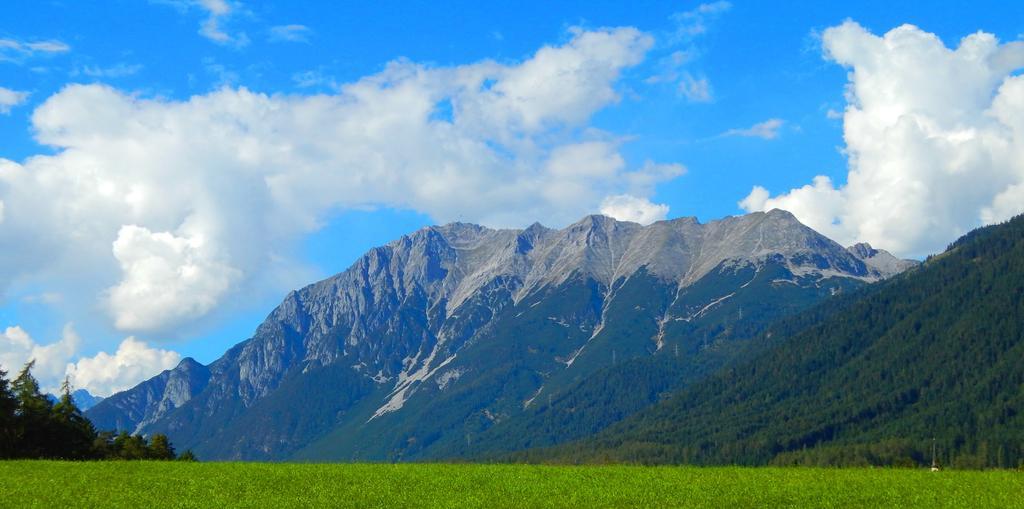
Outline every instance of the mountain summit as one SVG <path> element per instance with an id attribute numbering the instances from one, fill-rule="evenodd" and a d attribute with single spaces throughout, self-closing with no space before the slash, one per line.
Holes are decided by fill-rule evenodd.
<path id="1" fill-rule="evenodd" d="M 493 229 L 461 222 L 425 228 L 366 253 L 346 271 L 289 294 L 248 339 L 205 368 L 191 361 L 102 402 L 88 413 L 98 426 L 146 433 L 165 432 L 177 444 L 210 459 L 409 459 L 444 455 L 486 437 L 497 424 L 515 419 L 618 363 L 672 352 L 684 373 L 730 362 L 741 349 L 731 347 L 755 336 L 768 321 L 803 308 L 827 296 L 891 276 L 913 265 L 863 244 L 846 249 L 802 224 L 789 212 L 773 210 L 707 222 L 685 217 L 644 226 L 594 214 L 558 231 L 535 224 L 523 230 Z"/>

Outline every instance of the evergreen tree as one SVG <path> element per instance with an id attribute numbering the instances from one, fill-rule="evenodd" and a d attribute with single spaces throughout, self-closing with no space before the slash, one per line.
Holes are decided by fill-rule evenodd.
<path id="1" fill-rule="evenodd" d="M 99 431 L 93 441 L 93 445 L 92 449 L 96 457 L 102 459 L 116 459 L 117 455 L 113 445 L 116 433 L 112 431 Z"/>
<path id="2" fill-rule="evenodd" d="M 145 459 L 148 457 L 149 449 L 147 442 L 141 435 L 132 435 L 123 430 L 113 441 L 114 459 L 135 460 Z"/>
<path id="3" fill-rule="evenodd" d="M 18 442 L 14 456 L 32 458 L 50 458 L 59 456 L 52 437 L 53 428 L 51 424 L 52 405 L 49 399 L 41 392 L 37 381 L 30 372 L 36 361 L 33 360 L 27 363 L 13 382 L 12 386 L 18 405 L 15 422 L 14 432 Z"/>
<path id="4" fill-rule="evenodd" d="M 85 417 L 74 401 L 69 380 L 65 379 L 56 405 L 40 390 L 38 382 L 30 373 L 35 361 L 29 361 L 12 383 L 7 380 L 5 371 L 0 370 L 0 459 L 18 458 L 41 459 L 115 459 L 136 460 L 151 459 L 172 460 L 176 458 L 174 450 L 166 435 L 156 434 L 150 444 L 144 437 L 123 432 L 119 434 L 109 431 L 97 432 L 89 419 Z M 195 456 L 187 450 L 182 460 L 195 461 Z"/>
<path id="5" fill-rule="evenodd" d="M 17 401 L 14 394 L 11 389 L 10 382 L 7 378 L 7 372 L 0 369 L 0 459 L 5 459 L 14 457 L 16 451 L 15 447 L 17 443 L 16 424 L 16 419 Z"/>
<path id="6" fill-rule="evenodd" d="M 62 386 L 62 394 L 58 402 L 53 408 L 53 427 L 55 434 L 53 438 L 61 450 L 60 457 L 68 459 L 85 459 L 94 457 L 93 443 L 96 437 L 96 432 L 91 422 L 85 418 L 81 411 L 75 404 L 71 395 L 70 382 L 66 378 Z"/>
<path id="7" fill-rule="evenodd" d="M 160 460 L 171 460 L 175 459 L 175 452 L 166 435 L 162 434 L 155 434 L 150 441 L 149 450 L 149 458 Z"/>

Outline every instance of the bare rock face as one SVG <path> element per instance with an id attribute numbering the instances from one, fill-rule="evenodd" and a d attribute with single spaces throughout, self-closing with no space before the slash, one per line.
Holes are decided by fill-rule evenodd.
<path id="1" fill-rule="evenodd" d="M 352 397 L 377 399 L 360 418 L 368 422 L 399 411 L 426 382 L 443 389 L 467 383 L 487 360 L 473 357 L 467 349 L 479 344 L 501 324 L 506 329 L 535 305 L 567 299 L 564 289 L 575 285 L 592 296 L 564 316 L 540 317 L 545 325 L 564 335 L 565 347 L 546 362 L 561 369 L 584 369 L 572 361 L 610 325 L 606 321 L 618 288 L 641 272 L 670 295 L 659 310 L 633 305 L 651 323 L 658 323 L 657 351 L 664 345 L 665 325 L 672 319 L 669 302 L 688 301 L 690 318 L 700 318 L 732 295 L 725 291 L 705 297 L 691 286 L 727 269 L 733 273 L 747 267 L 754 277 L 769 264 L 786 274 L 777 281 L 807 286 L 834 279 L 868 283 L 897 274 L 915 264 L 862 244 L 847 249 L 800 223 L 791 213 L 777 210 L 700 223 L 692 217 L 641 225 L 593 215 L 558 231 L 536 224 L 522 230 L 497 230 L 470 224 L 457 223 L 425 228 L 368 252 L 344 272 L 290 293 L 252 335 L 207 368 L 187 358 L 181 365 L 97 405 L 88 415 L 101 427 L 150 432 L 182 430 L 179 447 L 203 446 L 203 437 L 257 411 L 308 374 L 339 365 L 370 386 Z M 274 452 L 285 443 L 292 451 L 304 444 L 294 434 L 284 438 L 275 433 L 255 447 Z M 551 367 L 534 368 L 537 380 L 554 375 Z M 332 428 L 348 418 L 335 416 L 317 425 Z M 323 387 L 326 399 L 334 391 L 346 388 Z M 471 358 L 477 366 L 459 364 Z"/>
<path id="2" fill-rule="evenodd" d="M 146 426 L 167 415 L 175 409 L 186 403 L 205 388 L 209 379 L 209 369 L 190 358 L 185 358 L 173 369 L 167 370 L 129 390 L 116 394 L 104 399 L 88 410 L 88 416 L 99 430 L 123 430 L 135 433 L 139 432 Z"/>
<path id="3" fill-rule="evenodd" d="M 898 258 L 886 251 L 875 249 L 868 243 L 859 243 L 847 248 L 848 251 L 880 274 L 884 274 L 884 277 L 902 272 L 918 265 L 917 261 Z"/>

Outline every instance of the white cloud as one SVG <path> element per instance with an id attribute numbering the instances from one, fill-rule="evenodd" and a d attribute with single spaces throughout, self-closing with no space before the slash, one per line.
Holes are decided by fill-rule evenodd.
<path id="1" fill-rule="evenodd" d="M 765 205 L 770 197 L 770 194 L 768 190 L 761 186 L 754 186 L 748 196 L 736 204 L 741 208 L 747 211 L 758 211 L 765 210 Z"/>
<path id="2" fill-rule="evenodd" d="M 66 376 L 75 388 L 86 388 L 93 395 L 106 396 L 134 386 L 164 370 L 173 368 L 180 362 L 181 356 L 176 352 L 152 348 L 133 337 L 124 339 L 113 356 L 104 352 L 72 362 L 77 355 L 82 341 L 69 323 L 64 328 L 60 339 L 45 345 L 37 343 L 25 330 L 18 326 L 10 327 L 0 333 L 0 369 L 7 371 L 9 379 L 14 376 L 31 360 L 36 361 L 31 373 L 39 382 L 43 391 L 56 394 Z"/>
<path id="3" fill-rule="evenodd" d="M 905 256 L 920 256 L 938 251 L 960 235 L 977 226 L 1005 219 L 1024 210 L 1024 77 L 1016 74 L 1024 65 L 1024 41 L 1001 44 L 993 35 L 979 32 L 963 38 L 956 49 L 947 48 L 937 36 L 905 24 L 879 38 L 852 21 L 824 31 L 822 42 L 826 57 L 850 69 L 843 120 L 849 171 L 844 185 L 836 186 L 827 177 L 816 177 L 814 183 L 770 198 L 759 188 L 740 204 L 747 210 L 788 209 L 802 221 L 841 242 L 867 241 Z"/>
<path id="4" fill-rule="evenodd" d="M 242 47 L 249 43 L 249 37 L 243 32 L 231 33 L 225 27 L 231 17 L 243 10 L 241 3 L 227 0 L 149 0 L 153 3 L 169 5 L 177 8 L 180 12 L 185 13 L 194 8 L 203 12 L 207 16 L 200 24 L 199 34 L 206 38 L 219 44 Z"/>
<path id="5" fill-rule="evenodd" d="M 139 72 L 144 67 L 140 64 L 134 64 L 118 63 L 110 67 L 88 66 L 84 66 L 72 75 L 80 73 L 86 76 L 100 78 L 116 78 L 130 76 Z"/>
<path id="6" fill-rule="evenodd" d="M 132 337 L 127 337 L 118 347 L 113 355 L 101 351 L 93 357 L 80 358 L 76 363 L 66 365 L 66 373 L 73 386 L 87 389 L 91 394 L 104 397 L 130 388 L 145 380 L 154 376 L 165 370 L 174 368 L 181 362 L 181 356 L 176 352 L 154 348 Z"/>
<path id="7" fill-rule="evenodd" d="M 26 49 L 32 52 L 51 53 L 61 53 L 70 51 L 70 47 L 67 44 L 57 40 L 49 40 L 45 41 L 41 41 L 26 43 L 24 45 Z"/>
<path id="8" fill-rule="evenodd" d="M 7 62 L 22 63 L 26 60 L 33 57 L 53 55 L 63 53 L 70 51 L 70 47 L 65 43 L 58 40 L 45 40 L 28 42 L 14 39 L 0 38 L 0 62 Z"/>
<path id="9" fill-rule="evenodd" d="M 197 230 L 188 237 L 179 237 L 169 232 L 154 233 L 143 227 L 128 225 L 121 228 L 113 245 L 113 254 L 119 263 L 123 274 L 121 282 L 110 290 L 109 302 L 117 328 L 133 330 L 160 329 L 169 324 L 202 316 L 211 310 L 241 276 L 241 272 L 220 260 L 218 254 L 208 251 L 215 247 L 204 239 L 202 229 L 187 224 L 184 230 Z"/>
<path id="10" fill-rule="evenodd" d="M 659 59 L 656 65 L 657 72 L 643 81 L 649 84 L 665 83 L 673 85 L 681 96 L 691 102 L 710 102 L 712 98 L 712 87 L 709 79 L 702 75 L 698 77 L 684 69 L 701 55 L 702 51 L 697 42 L 698 38 L 708 32 L 710 24 L 733 6 L 727 0 L 701 4 L 688 11 L 675 13 L 669 18 L 673 23 L 672 30 L 660 36 L 661 48 L 669 53 Z"/>
<path id="11" fill-rule="evenodd" d="M 586 177 L 605 178 L 619 174 L 626 166 L 625 160 L 618 154 L 614 145 L 603 141 L 589 141 L 580 143 L 566 145 L 555 148 L 551 153 L 546 163 L 549 174 L 558 178 L 567 178 L 574 181 L 577 177 Z"/>
<path id="12" fill-rule="evenodd" d="M 624 194 L 606 197 L 603 201 L 600 208 L 601 214 L 623 221 L 630 221 L 646 225 L 666 218 L 670 208 L 664 204 L 656 204 L 647 199 Z"/>
<path id="13" fill-rule="evenodd" d="M 309 27 L 298 24 L 289 24 L 285 25 L 274 26 L 270 28 L 269 40 L 272 42 L 308 42 L 312 31 Z"/>
<path id="14" fill-rule="evenodd" d="M 780 128 L 784 125 L 784 121 L 777 118 L 773 118 L 762 122 L 758 123 L 748 128 L 736 129 L 730 129 L 723 134 L 723 136 L 757 137 L 767 140 L 771 140 L 778 137 Z"/>
<path id="15" fill-rule="evenodd" d="M 9 114 L 12 108 L 24 103 L 30 95 L 28 92 L 12 90 L 4 87 L 0 87 L 0 114 Z"/>
<path id="16" fill-rule="evenodd" d="M 44 390 L 50 391 L 59 386 L 65 374 L 67 362 L 78 350 L 81 340 L 70 325 L 66 325 L 63 330 L 62 337 L 58 340 L 46 345 L 37 344 L 25 330 L 17 326 L 9 327 L 0 334 L 0 368 L 8 372 L 10 378 L 20 371 L 27 362 L 34 360 L 35 364 L 31 373 L 38 379 Z"/>
<path id="17" fill-rule="evenodd" d="M 489 61 L 454 67 L 430 67 L 403 60 L 390 63 L 382 72 L 339 87 L 334 95 L 266 95 L 229 87 L 182 101 L 144 98 L 99 85 L 70 85 L 37 108 L 32 119 L 38 142 L 55 148 L 55 154 L 30 157 L 21 164 L 0 159 L 0 197 L 6 209 L 0 243 L 19 246 L 18 250 L 0 250 L 0 285 L 46 275 L 49 281 L 75 280 L 77 287 L 96 288 L 117 327 L 126 330 L 159 332 L 164 337 L 206 315 L 221 304 L 289 279 L 280 275 L 297 269 L 292 256 L 300 237 L 319 228 L 330 213 L 339 209 L 387 207 L 419 211 L 440 222 L 459 219 L 497 226 L 523 225 L 538 219 L 557 227 L 598 209 L 606 196 L 651 196 L 656 185 L 683 173 L 682 166 L 650 163 L 631 169 L 619 152 L 620 139 L 587 126 L 593 113 L 619 101 L 616 85 L 621 70 L 641 62 L 652 38 L 632 28 L 590 31 L 575 30 L 568 44 L 545 47 L 520 64 L 501 64 Z M 50 292 L 67 290 L 56 283 Z"/>
<path id="18" fill-rule="evenodd" d="M 727 1 L 717 1 L 709 3 L 703 3 L 691 10 L 672 14 L 671 19 L 676 24 L 669 42 L 677 43 L 690 41 L 694 37 L 706 33 L 708 29 L 707 24 L 732 8 L 732 4 Z"/>

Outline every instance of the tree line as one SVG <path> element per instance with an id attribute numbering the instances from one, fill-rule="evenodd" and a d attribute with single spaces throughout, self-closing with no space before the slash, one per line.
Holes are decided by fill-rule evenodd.
<path id="1" fill-rule="evenodd" d="M 7 377 L 7 372 L 0 368 L 0 459 L 121 460 L 173 460 L 194 461 L 195 457 L 190 450 L 178 455 L 164 434 L 156 434 L 149 438 L 124 432 L 98 431 L 73 401 L 69 380 L 64 381 L 60 396 L 55 403 L 41 391 L 38 382 L 31 373 L 35 361 L 30 361 L 11 382 Z"/>

